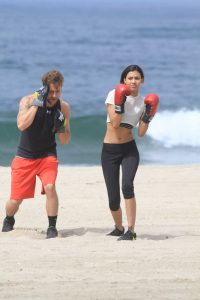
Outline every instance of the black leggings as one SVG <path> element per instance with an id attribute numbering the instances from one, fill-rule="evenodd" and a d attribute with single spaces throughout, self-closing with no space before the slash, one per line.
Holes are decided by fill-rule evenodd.
<path id="1" fill-rule="evenodd" d="M 120 164 L 122 167 L 122 192 L 125 199 L 129 199 L 134 197 L 134 188 L 133 183 L 136 172 L 138 167 L 139 161 L 139 153 L 136 144 L 134 140 L 123 144 L 114 144 L 104 143 L 102 149 L 101 159 L 103 172 L 107 189 L 108 196 L 109 200 L 109 206 L 112 211 L 118 210 L 120 206 L 120 186 L 119 182 L 120 172 Z"/>

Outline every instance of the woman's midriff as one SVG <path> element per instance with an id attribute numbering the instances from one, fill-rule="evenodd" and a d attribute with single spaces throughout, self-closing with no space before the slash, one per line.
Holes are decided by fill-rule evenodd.
<path id="1" fill-rule="evenodd" d="M 121 127 L 115 128 L 109 123 L 107 123 L 107 128 L 106 133 L 104 139 L 104 143 L 120 144 L 129 142 L 133 140 L 134 138 L 132 132 L 132 130 L 127 128 Z"/>

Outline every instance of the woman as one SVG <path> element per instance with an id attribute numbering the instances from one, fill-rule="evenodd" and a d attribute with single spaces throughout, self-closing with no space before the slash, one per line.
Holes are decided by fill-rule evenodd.
<path id="1" fill-rule="evenodd" d="M 139 162 L 139 154 L 132 131 L 132 128 L 138 125 L 137 133 L 140 137 L 144 136 L 147 131 L 150 122 L 157 109 L 158 103 L 158 97 L 152 93 L 150 98 L 145 98 L 139 95 L 139 91 L 141 86 L 144 81 L 144 74 L 141 68 L 136 65 L 130 65 L 124 69 L 121 75 L 120 83 L 115 90 L 110 91 L 105 102 L 107 106 L 107 128 L 103 144 L 101 160 L 109 201 L 109 207 L 116 227 L 107 235 L 118 236 L 118 240 L 132 240 L 136 239 L 136 234 L 134 230 L 136 215 L 136 203 L 133 183 Z M 126 214 L 128 225 L 128 229 L 126 232 L 122 222 L 122 211 L 120 205 L 120 186 L 119 182 L 120 170 L 120 165 L 122 169 L 122 191 L 125 201 Z"/>

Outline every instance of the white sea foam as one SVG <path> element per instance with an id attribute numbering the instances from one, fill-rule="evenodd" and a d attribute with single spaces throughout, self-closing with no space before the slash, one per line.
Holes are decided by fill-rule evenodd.
<path id="1" fill-rule="evenodd" d="M 174 112 L 170 111 L 166 111 L 158 112 L 154 118 L 152 122 L 148 131 L 148 135 L 155 140 L 161 142 L 165 147 L 182 146 L 200 147 L 200 110 L 193 110 L 189 111 L 189 110 L 182 109 Z"/>

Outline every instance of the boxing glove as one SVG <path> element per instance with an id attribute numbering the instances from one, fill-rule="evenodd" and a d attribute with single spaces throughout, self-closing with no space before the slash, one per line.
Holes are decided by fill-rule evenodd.
<path id="1" fill-rule="evenodd" d="M 120 114 L 124 113 L 124 106 L 126 99 L 127 96 L 130 95 L 131 92 L 128 86 L 124 84 L 119 84 L 115 89 L 114 101 L 115 107 L 115 112 Z"/>
<path id="2" fill-rule="evenodd" d="M 54 123 L 53 132 L 56 133 L 64 133 L 66 131 L 66 127 L 67 123 L 66 119 L 63 113 L 58 109 L 57 109 L 55 113 L 54 119 Z"/>
<path id="3" fill-rule="evenodd" d="M 159 99 L 157 95 L 155 94 L 149 94 L 145 97 L 144 101 L 146 108 L 145 106 L 145 111 L 142 117 L 142 120 L 143 122 L 148 124 L 151 121 L 155 114 L 158 108 L 159 103 Z"/>
<path id="4" fill-rule="evenodd" d="M 34 97 L 33 101 L 31 105 L 32 106 L 44 107 L 46 105 L 46 101 L 48 96 L 49 89 L 48 85 L 45 85 L 41 87 L 41 88 L 34 92 Z"/>

